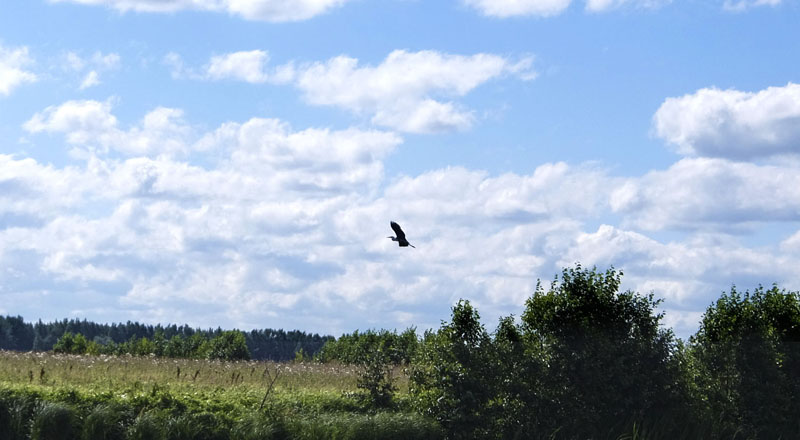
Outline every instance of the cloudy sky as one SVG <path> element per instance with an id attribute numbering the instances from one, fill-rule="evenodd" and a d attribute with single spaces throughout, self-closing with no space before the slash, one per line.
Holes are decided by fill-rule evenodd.
<path id="1" fill-rule="evenodd" d="M 136 321 L 247 329 L 269 327 L 337 334 L 362 328 L 436 327 L 460 297 L 475 302 L 489 330 L 502 315 L 519 315 L 538 278 L 548 282 L 564 267 L 580 264 L 623 269 L 625 287 L 662 298 L 667 323 L 682 338 L 694 332 L 705 308 L 733 284 L 744 291 L 760 284 L 800 288 L 800 2 L 785 0 L 4 0 L 0 9 L 0 313 L 47 320 L 74 317 L 103 322 Z M 416 249 L 400 248 L 388 239 L 390 219 L 400 222 Z"/>

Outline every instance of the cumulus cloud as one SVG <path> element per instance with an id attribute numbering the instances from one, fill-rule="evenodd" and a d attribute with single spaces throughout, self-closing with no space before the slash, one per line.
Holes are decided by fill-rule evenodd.
<path id="1" fill-rule="evenodd" d="M 79 87 L 80 91 L 100 84 L 99 76 L 97 72 L 93 70 L 88 73 L 85 77 L 81 83 Z"/>
<path id="2" fill-rule="evenodd" d="M 323 63 L 316 63 L 298 68 L 296 86 L 304 92 L 306 100 L 311 104 L 341 107 L 359 114 L 372 115 L 372 123 L 408 132 L 423 133 L 447 131 L 467 128 L 473 123 L 474 115 L 454 102 L 441 100 L 463 96 L 482 84 L 492 79 L 507 75 L 516 75 L 526 80 L 536 77 L 531 67 L 532 59 L 526 58 L 516 62 L 500 56 L 489 54 L 480 54 L 469 56 L 443 54 L 433 51 L 408 52 L 403 50 L 396 50 L 389 54 L 383 62 L 376 66 L 360 66 L 357 59 L 344 56 L 335 57 Z"/>
<path id="3" fill-rule="evenodd" d="M 750 159 L 782 154 L 797 154 L 800 150 L 800 85 L 791 83 L 781 87 L 772 87 L 756 92 L 746 92 L 730 89 L 705 88 L 684 96 L 665 100 L 653 117 L 654 130 L 657 135 L 675 147 L 678 152 L 685 155 L 742 159 Z"/>
<path id="4" fill-rule="evenodd" d="M 105 6 L 123 12 L 132 11 L 139 12 L 168 13 L 186 10 L 192 10 L 227 13 L 249 20 L 272 22 L 285 22 L 305 20 L 329 11 L 344 4 L 350 0 L 295 0 L 290 2 L 279 0 L 49 0 L 53 3 L 67 2 L 80 4 Z"/>
<path id="5" fill-rule="evenodd" d="M 81 57 L 78 53 L 70 51 L 63 56 L 62 68 L 67 71 L 82 75 L 82 79 L 79 86 L 79 90 L 84 90 L 101 84 L 100 74 L 110 71 L 117 70 L 121 67 L 121 58 L 118 54 L 114 53 L 103 54 L 102 52 L 96 52 L 90 57 Z"/>
<path id="6" fill-rule="evenodd" d="M 627 215 L 626 219 L 628 223 L 648 230 L 673 229 L 695 229 L 746 228 L 754 223 L 800 220 L 800 194 L 796 189 L 800 187 L 800 174 L 795 166 L 790 164 L 778 165 L 761 165 L 710 158 L 685 158 L 663 171 L 652 171 L 641 177 L 629 179 L 612 193 L 610 201 L 613 210 Z"/>
<path id="7" fill-rule="evenodd" d="M 504 18 L 515 16 L 551 16 L 559 14 L 565 10 L 570 4 L 572 0 L 462 0 L 465 4 L 476 9 L 485 15 L 493 17 Z"/>
<path id="8" fill-rule="evenodd" d="M 651 292 L 665 300 L 666 323 L 672 326 L 679 335 L 688 335 L 695 331 L 703 310 L 723 292 L 735 284 L 744 289 L 774 282 L 782 282 L 794 285 L 800 281 L 793 266 L 799 262 L 797 258 L 780 250 L 777 246 L 754 248 L 743 245 L 737 237 L 716 233 L 702 233 L 694 234 L 683 240 L 663 243 L 639 233 L 608 225 L 601 225 L 596 231 L 580 233 L 559 263 L 564 266 L 580 261 L 585 266 L 607 267 L 611 265 L 624 270 L 623 287 L 643 293 Z"/>
<path id="9" fill-rule="evenodd" d="M 352 129 L 336 131 L 312 128 L 294 132 L 287 123 L 273 119 L 254 118 L 244 123 L 228 123 L 203 138 L 199 143 L 203 148 L 222 149 L 229 152 L 229 166 L 241 172 L 248 172 L 267 181 L 274 181 L 279 189 L 341 193 L 344 189 L 369 188 L 382 180 L 383 170 L 381 159 L 393 150 L 402 141 L 397 135 L 387 132 Z"/>
<path id="10" fill-rule="evenodd" d="M 37 75 L 31 71 L 25 70 L 33 63 L 33 59 L 29 55 L 29 51 L 27 47 L 9 48 L 0 45 L 0 95 L 8 96 L 12 90 L 25 83 L 31 83 L 37 81 Z"/>
<path id="11" fill-rule="evenodd" d="M 271 83 L 276 84 L 284 84 L 292 81 L 295 74 L 293 62 L 274 67 L 268 67 L 269 57 L 268 52 L 260 50 L 241 51 L 212 56 L 207 64 L 200 68 L 186 66 L 181 56 L 173 52 L 167 54 L 162 61 L 168 66 L 174 79 L 186 79 L 215 81 L 226 80 L 244 81 L 253 84 Z"/>
<path id="12" fill-rule="evenodd" d="M 220 79 L 235 79 L 252 83 L 261 83 L 266 82 L 268 77 L 264 69 L 269 58 L 266 52 L 259 50 L 254 50 L 247 52 L 238 52 L 212 57 L 206 69 L 206 74 L 209 79 L 219 80 Z"/>
<path id="13" fill-rule="evenodd" d="M 37 132 L 61 135 L 68 147 L 90 149 L 85 161 L 67 168 L 44 165 L 32 159 L 0 155 L 0 265 L 0 285 L 33 298 L 51 295 L 44 304 L 53 304 L 59 291 L 91 297 L 80 306 L 88 318 L 178 321 L 198 325 L 295 328 L 334 333 L 369 327 L 437 326 L 458 298 L 471 299 L 490 327 L 500 315 L 518 314 L 539 279 L 549 280 L 564 267 L 578 262 L 603 268 L 612 264 L 625 271 L 624 287 L 666 298 L 667 321 L 684 337 L 692 332 L 701 311 L 733 282 L 745 288 L 761 283 L 798 283 L 798 233 L 758 248 L 742 244 L 742 237 L 718 231 L 732 225 L 797 218 L 800 202 L 791 190 L 798 187 L 792 165 L 756 165 L 715 158 L 686 158 L 669 168 L 636 178 L 618 178 L 597 165 L 542 164 L 526 173 L 495 174 L 458 166 L 386 179 L 382 165 L 403 141 L 398 135 L 380 130 L 296 128 L 281 120 L 261 118 L 226 123 L 204 132 L 185 122 L 179 109 L 155 109 L 131 124 L 120 122 L 111 102 L 71 101 L 35 114 L 26 125 L 35 143 Z M 183 154 L 167 154 L 155 147 L 132 148 L 139 139 L 177 139 Z M 400 221 L 416 249 L 400 249 L 389 239 L 388 220 Z M 646 230 L 684 228 L 690 233 L 671 241 L 660 240 Z M 28 315 L 25 303 L 4 295 L 8 307 Z M 597 226 L 600 218 L 622 222 Z"/>
<path id="14" fill-rule="evenodd" d="M 131 155 L 168 154 L 184 153 L 190 148 L 189 141 L 190 128 L 182 120 L 182 110 L 159 107 L 147 114 L 139 124 L 127 130 L 119 129 L 117 118 L 111 113 L 112 103 L 110 99 L 104 102 L 89 100 L 69 101 L 57 106 L 51 106 L 36 114 L 24 124 L 23 128 L 30 133 L 63 133 L 67 142 L 82 151 L 106 152 L 112 150 Z"/>
<path id="15" fill-rule="evenodd" d="M 445 54 L 434 51 L 409 52 L 402 50 L 393 51 L 378 66 L 360 65 L 358 59 L 345 56 L 334 57 L 324 62 L 309 63 L 297 65 L 292 62 L 268 68 L 269 55 L 265 51 L 253 50 L 213 56 L 207 65 L 198 70 L 185 66 L 181 57 L 174 53 L 168 54 L 163 61 L 171 68 L 173 77 L 207 80 L 231 79 L 254 83 L 292 84 L 303 92 L 305 100 L 312 105 L 340 107 L 359 115 L 369 116 L 373 124 L 405 132 L 420 133 L 432 133 L 468 129 L 474 122 L 475 116 L 473 111 L 451 100 L 465 95 L 490 80 L 506 76 L 514 76 L 524 80 L 532 80 L 537 76 L 532 67 L 532 58 L 526 57 L 516 61 L 493 54 L 478 54 L 469 56 Z"/>

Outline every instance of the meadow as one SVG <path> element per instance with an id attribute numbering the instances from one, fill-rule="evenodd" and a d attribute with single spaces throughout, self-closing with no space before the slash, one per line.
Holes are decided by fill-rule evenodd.
<path id="1" fill-rule="evenodd" d="M 392 408 L 376 411 L 365 402 L 356 384 L 361 371 L 358 367 L 335 363 L 240 361 L 234 362 L 150 357 L 71 355 L 42 352 L 19 352 L 1 351 L 0 356 L 0 439 L 162 439 L 295 438 L 301 439 L 440 438 L 441 434 L 435 423 L 411 411 L 408 396 L 408 380 L 400 366 L 393 373 L 398 390 Z"/>

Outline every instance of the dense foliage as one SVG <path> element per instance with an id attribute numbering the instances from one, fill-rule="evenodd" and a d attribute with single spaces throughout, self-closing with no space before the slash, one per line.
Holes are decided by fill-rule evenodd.
<path id="1" fill-rule="evenodd" d="M 378 331 L 370 330 L 363 332 L 356 331 L 351 334 L 345 334 L 335 340 L 329 340 L 314 358 L 321 362 L 338 362 L 360 366 L 362 371 L 357 385 L 363 392 L 360 398 L 374 408 L 387 408 L 392 406 L 395 393 L 397 389 L 394 383 L 394 367 L 408 365 L 416 353 L 419 342 L 415 328 L 411 327 L 399 334 L 395 331 L 382 330 Z"/>
<path id="2" fill-rule="evenodd" d="M 540 285 L 528 300 L 521 319 L 503 318 L 492 335 L 480 323 L 478 311 L 466 300 L 454 305 L 451 319 L 438 330 L 426 333 L 412 365 L 411 392 L 420 411 L 438 420 L 451 438 L 624 438 L 799 438 L 798 406 L 800 310 L 797 293 L 759 289 L 742 297 L 734 289 L 706 311 L 700 332 L 685 345 L 659 324 L 663 316 L 655 311 L 659 302 L 649 295 L 618 291 L 622 274 L 612 269 L 604 273 L 579 267 L 565 270 L 546 292 Z"/>
<path id="3" fill-rule="evenodd" d="M 703 411 L 719 421 L 721 430 L 730 432 L 743 431 L 745 435 L 763 438 L 797 438 L 800 433 L 800 323 L 800 294 L 779 289 L 775 286 L 766 290 L 761 286 L 752 293 L 740 294 L 734 287 L 707 309 L 698 332 L 691 340 L 691 353 L 695 363 L 695 375 Z"/>
<path id="4" fill-rule="evenodd" d="M 57 353 L 74 354 L 89 354 L 93 355 L 106 354 L 115 355 L 156 356 L 160 357 L 229 360 L 247 360 L 251 358 L 246 342 L 244 334 L 238 331 L 223 331 L 218 335 L 206 340 L 204 334 L 196 333 L 187 339 L 178 334 L 167 340 L 162 333 L 157 332 L 152 340 L 145 337 L 137 338 L 118 344 L 111 342 L 104 344 L 99 343 L 94 340 L 89 341 L 81 334 L 64 333 L 53 346 L 53 351 Z"/>
<path id="5" fill-rule="evenodd" d="M 82 335 L 88 345 L 95 341 L 97 346 L 123 345 L 146 340 L 145 345 L 137 348 L 127 347 L 113 353 L 152 353 L 147 344 L 161 340 L 171 341 L 177 335 L 187 346 L 172 343 L 164 356 L 175 357 L 192 357 L 201 342 L 220 336 L 223 332 L 221 328 L 202 330 L 183 325 L 154 326 L 133 322 L 114 324 L 99 324 L 84 320 L 65 320 L 48 323 L 39 322 L 26 324 L 22 317 L 0 316 L 0 349 L 22 351 L 47 351 L 52 349 L 58 340 L 67 332 L 77 335 Z M 294 359 L 299 351 L 310 357 L 318 352 L 325 342 L 335 339 L 331 336 L 324 336 L 297 331 L 263 329 L 243 332 L 248 350 L 253 359 L 282 361 Z"/>
<path id="6" fill-rule="evenodd" d="M 244 407 L 232 401 L 204 401 L 159 390 L 144 394 L 138 394 L 127 400 L 121 399 L 113 394 L 88 394 L 73 392 L 20 389 L 8 390 L 0 389 L 0 437 L 4 440 L 270 440 L 302 439 L 315 440 L 416 440 L 434 440 L 443 438 L 441 430 L 433 421 L 412 413 L 398 411 L 372 413 L 322 411 L 300 412 L 296 409 L 277 404 L 263 410 Z"/>
<path id="7" fill-rule="evenodd" d="M 415 328 L 411 327 L 399 334 L 395 331 L 384 330 L 376 331 L 371 329 L 363 332 L 355 331 L 351 334 L 344 334 L 337 339 L 329 339 L 314 358 L 322 362 L 336 361 L 353 364 L 365 363 L 372 353 L 380 352 L 382 356 L 388 357 L 388 362 L 397 365 L 408 364 L 415 354 L 418 344 L 418 339 Z"/>

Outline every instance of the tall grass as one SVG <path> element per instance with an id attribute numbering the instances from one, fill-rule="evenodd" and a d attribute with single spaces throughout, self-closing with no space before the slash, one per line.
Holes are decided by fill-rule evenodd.
<path id="1" fill-rule="evenodd" d="M 358 367 L 332 363 L 325 364 L 311 363 L 280 363 L 265 361 L 250 361 L 228 362 L 191 359 L 177 359 L 125 356 L 95 356 L 56 354 L 45 352 L 18 352 L 0 351 L 0 382 L 27 383 L 48 386 L 89 386 L 95 389 L 118 389 L 122 387 L 142 387 L 157 384 L 161 387 L 173 389 L 205 387 L 222 387 L 229 388 L 262 386 L 267 372 L 280 376 L 274 386 L 276 390 L 335 391 L 355 391 L 360 371 Z M 399 378 L 397 385 L 407 387 L 407 380 L 399 368 L 395 376 Z"/>
<path id="2" fill-rule="evenodd" d="M 442 438 L 435 423 L 410 411 L 406 377 L 400 369 L 395 374 L 402 388 L 397 399 L 399 403 L 389 411 L 376 414 L 358 398 L 357 380 L 361 372 L 358 367 L 334 364 L 256 362 L 228 362 L 197 360 L 99 356 L 84 356 L 44 353 L 0 352 L 0 440 L 60 439 L 180 440 L 277 439 L 316 438 L 344 439 Z"/>

